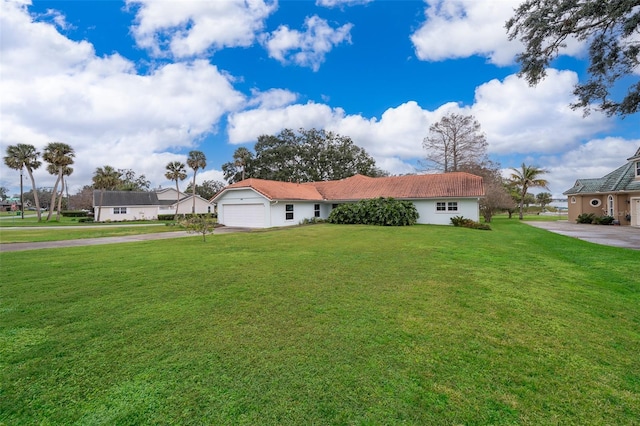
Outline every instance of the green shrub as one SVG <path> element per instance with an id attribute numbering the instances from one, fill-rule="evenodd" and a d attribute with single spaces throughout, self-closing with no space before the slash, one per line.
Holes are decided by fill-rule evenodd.
<path id="1" fill-rule="evenodd" d="M 158 216 L 158 220 L 161 221 L 173 221 L 175 217 L 175 214 L 159 214 Z"/>
<path id="2" fill-rule="evenodd" d="M 83 217 L 77 220 L 79 221 L 77 222 L 82 223 L 90 223 L 94 222 L 94 219 L 89 217 Z"/>
<path id="3" fill-rule="evenodd" d="M 606 215 L 601 217 L 597 217 L 594 219 L 594 223 L 601 225 L 611 225 L 615 219 L 611 216 Z"/>
<path id="4" fill-rule="evenodd" d="M 70 211 L 72 210 L 68 210 L 66 211 L 61 211 L 61 215 L 64 217 L 85 217 L 89 216 L 87 211 L 77 210 Z"/>
<path id="5" fill-rule="evenodd" d="M 462 216 L 455 216 L 450 219 L 453 225 L 459 227 L 464 227 L 472 229 L 487 230 L 491 230 L 490 225 L 477 222 L 471 219 L 465 218 Z"/>
<path id="6" fill-rule="evenodd" d="M 341 205 L 332 210 L 327 221 L 330 223 L 341 224 L 361 224 L 385 226 L 406 226 L 416 224 L 418 217 L 418 213 L 413 202 L 396 200 L 392 198 L 388 198 L 380 197 L 380 198 L 361 200 L 355 203 L 349 203 Z"/>
<path id="7" fill-rule="evenodd" d="M 589 224 L 594 223 L 594 222 L 596 218 L 594 214 L 592 213 L 582 213 L 584 214 L 580 214 L 575 221 L 579 224 Z"/>

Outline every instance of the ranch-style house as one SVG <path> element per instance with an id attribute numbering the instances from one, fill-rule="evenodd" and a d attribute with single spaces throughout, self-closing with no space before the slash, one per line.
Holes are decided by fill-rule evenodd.
<path id="1" fill-rule="evenodd" d="M 460 172 L 455 173 L 415 175 L 373 178 L 361 175 L 356 175 L 342 180 L 304 183 L 283 182 L 250 178 L 227 186 L 210 201 L 217 203 L 218 222 L 227 226 L 258 228 L 278 227 L 296 225 L 306 219 L 327 219 L 332 209 L 343 203 L 352 203 L 364 199 L 387 197 L 414 202 L 419 214 L 418 224 L 450 224 L 451 217 L 460 216 L 479 221 L 479 199 L 485 195 L 482 177 Z"/>
<path id="2" fill-rule="evenodd" d="M 165 188 L 152 191 L 105 191 L 102 195 L 100 190 L 94 190 L 93 197 L 94 216 L 98 219 L 98 210 L 100 210 L 100 221 L 151 220 L 157 219 L 159 215 L 168 215 L 175 214 L 178 194 L 174 188 Z M 193 195 L 180 192 L 178 204 L 178 214 L 192 214 Z M 216 205 L 196 194 L 195 210 L 197 214 L 213 213 Z"/>

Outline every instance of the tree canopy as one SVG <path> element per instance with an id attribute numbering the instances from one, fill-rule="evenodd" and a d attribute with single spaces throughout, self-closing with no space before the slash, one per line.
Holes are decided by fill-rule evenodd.
<path id="1" fill-rule="evenodd" d="M 511 40 L 518 39 L 524 43 L 525 50 L 516 57 L 521 66 L 521 73 L 532 86 L 538 83 L 546 76 L 546 69 L 566 45 L 567 40 L 573 38 L 587 43 L 589 57 L 588 80 L 575 86 L 574 93 L 579 100 L 570 106 L 575 109 L 582 108 L 587 114 L 594 104 L 607 114 L 624 116 L 637 112 L 640 104 L 640 80 L 636 71 L 640 65 L 640 2 L 636 0 L 526 0 L 515 10 L 515 14 L 505 25 Z M 614 91 L 615 87 L 629 87 L 621 96 Z"/>
<path id="2" fill-rule="evenodd" d="M 204 199 L 209 200 L 224 188 L 226 185 L 224 182 L 212 180 L 204 180 L 200 185 L 196 184 L 195 193 Z M 186 187 L 186 192 L 193 192 L 192 182 Z"/>
<path id="3" fill-rule="evenodd" d="M 250 177 L 282 181 L 296 181 L 303 182 L 337 180 L 359 174 L 370 176 L 378 176 L 387 174 L 376 167 L 374 159 L 362 148 L 355 145 L 351 138 L 323 130 L 312 129 L 308 130 L 302 129 L 296 132 L 290 129 L 285 129 L 277 135 L 261 135 L 255 145 L 255 155 L 245 148 L 239 148 L 234 155 L 234 161 L 226 163 L 222 166 L 225 178 L 230 183 L 241 180 L 243 172 L 246 178 Z"/>
<path id="4" fill-rule="evenodd" d="M 427 162 L 445 173 L 460 171 L 463 167 L 474 164 L 480 164 L 486 160 L 487 141 L 485 136 L 482 132 L 480 124 L 473 115 L 462 115 L 450 113 L 437 122 L 431 125 L 429 129 L 429 135 L 423 139 L 423 147 L 426 151 Z"/>

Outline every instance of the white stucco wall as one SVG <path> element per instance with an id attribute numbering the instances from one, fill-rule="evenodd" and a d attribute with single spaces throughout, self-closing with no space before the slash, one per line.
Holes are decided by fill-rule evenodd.
<path id="1" fill-rule="evenodd" d="M 110 206 L 103 206 L 100 213 L 100 222 L 109 221 L 118 221 L 149 220 L 157 219 L 158 211 L 157 206 L 121 206 L 126 208 L 126 214 L 114 214 L 114 207 Z M 94 216 L 97 221 L 98 218 L 98 208 L 96 206 Z"/>
<path id="2" fill-rule="evenodd" d="M 462 216 L 475 221 L 479 221 L 479 200 L 475 198 L 471 199 L 439 199 L 415 201 L 414 203 L 418 211 L 419 215 L 417 223 L 424 224 L 451 225 L 450 218 L 457 216 Z M 437 202 L 458 202 L 458 211 L 436 211 Z"/>

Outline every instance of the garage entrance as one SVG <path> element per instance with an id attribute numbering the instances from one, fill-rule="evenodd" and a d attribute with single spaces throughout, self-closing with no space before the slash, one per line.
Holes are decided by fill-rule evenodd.
<path id="1" fill-rule="evenodd" d="M 229 226 L 256 228 L 265 228 L 265 223 L 264 204 L 223 204 L 223 213 L 224 225 Z"/>

